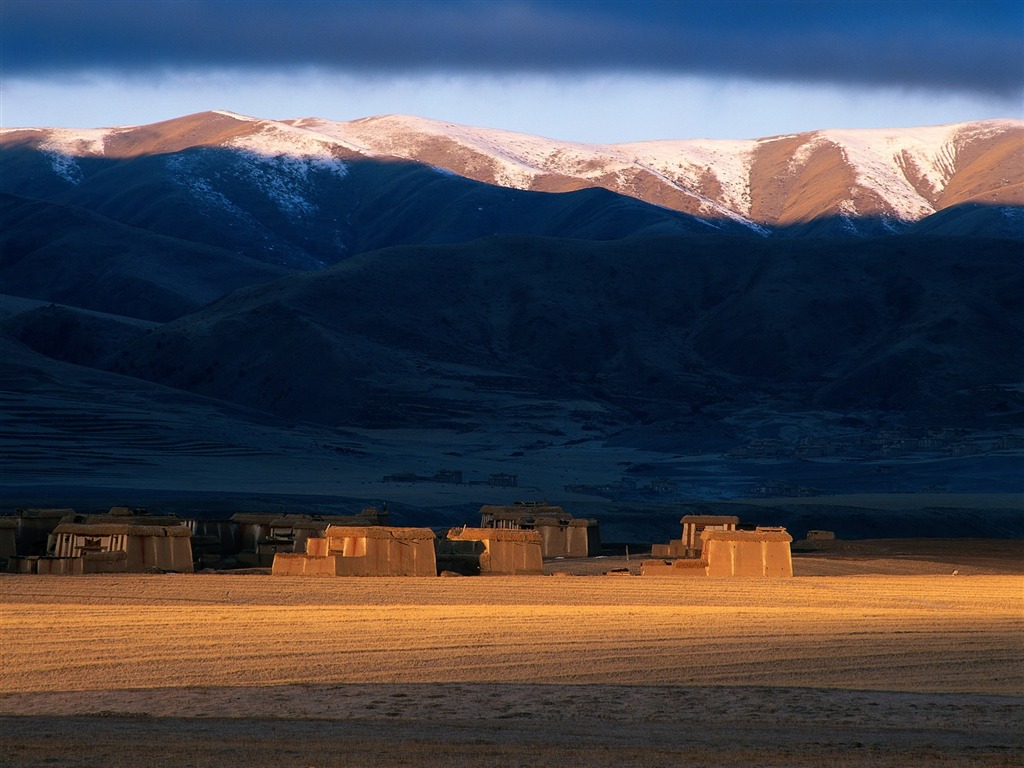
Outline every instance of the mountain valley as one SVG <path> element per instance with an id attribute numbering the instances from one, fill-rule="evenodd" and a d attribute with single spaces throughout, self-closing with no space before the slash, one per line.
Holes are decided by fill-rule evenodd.
<path id="1" fill-rule="evenodd" d="M 112 129 L 4 129 L 0 186 L 0 337 L 5 363 L 0 448 L 8 458 L 3 497 L 34 503 L 108 491 L 159 499 L 162 494 L 233 498 L 239 504 L 386 499 L 412 520 L 422 508 L 445 508 L 453 518 L 482 501 L 542 498 L 580 503 L 671 504 L 770 492 L 791 495 L 873 492 L 1021 493 L 1024 449 L 1024 122 L 1009 120 L 899 131 L 831 131 L 741 142 L 677 141 L 605 146 L 582 145 L 395 116 L 339 124 L 315 119 L 266 121 L 215 111 L 150 126 Z M 384 476 L 413 473 L 426 477 L 446 466 L 466 474 L 465 484 L 381 482 Z M 516 476 L 516 487 L 469 484 L 501 473 Z M 635 520 L 618 528 L 622 540 L 650 530 Z"/>

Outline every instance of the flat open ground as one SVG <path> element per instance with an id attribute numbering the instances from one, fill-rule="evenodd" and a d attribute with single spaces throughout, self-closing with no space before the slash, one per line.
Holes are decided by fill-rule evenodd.
<path id="1" fill-rule="evenodd" d="M 3 666 L 0 689 L 0 749 L 5 765 L 168 766 L 351 765 L 572 766 L 766 765 L 1019 766 L 1024 760 L 1024 575 L 912 575 L 895 575 L 805 576 L 787 580 L 638 578 L 627 576 L 573 576 L 428 579 L 306 579 L 224 574 L 66 577 L 0 575 Z"/>

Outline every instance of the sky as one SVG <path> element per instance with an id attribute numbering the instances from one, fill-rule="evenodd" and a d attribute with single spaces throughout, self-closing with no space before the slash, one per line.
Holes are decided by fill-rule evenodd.
<path id="1" fill-rule="evenodd" d="M 270 119 L 309 117 L 343 120 L 394 113 L 525 132 L 565 140 L 601 143 L 676 138 L 750 138 L 828 128 L 889 128 L 1005 117 L 1024 118 L 1024 2 L 1018 0 L 403 0 L 0 0 L 0 126 L 92 127 L 145 124 L 214 108 Z"/>

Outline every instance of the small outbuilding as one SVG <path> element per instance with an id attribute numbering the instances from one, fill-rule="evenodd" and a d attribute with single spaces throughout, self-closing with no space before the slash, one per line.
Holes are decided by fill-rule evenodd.
<path id="1" fill-rule="evenodd" d="M 322 537 L 327 528 L 332 525 L 357 527 L 372 526 L 382 526 L 386 524 L 388 513 L 371 506 L 363 509 L 358 515 L 319 515 L 239 512 L 230 517 L 235 531 L 236 549 L 240 561 L 256 566 L 270 567 L 277 553 L 304 553 L 306 539 L 312 537 Z"/>
<path id="2" fill-rule="evenodd" d="M 700 559 L 682 558 L 671 561 L 660 559 L 645 560 L 642 564 L 641 575 L 650 576 L 690 577 L 697 576 L 749 576 L 792 577 L 791 537 L 783 527 L 759 527 L 752 531 L 712 529 L 702 533 L 702 550 Z"/>
<path id="3" fill-rule="evenodd" d="M 81 573 L 112 572 L 143 572 L 151 570 L 193 572 L 193 564 L 189 528 L 182 525 L 165 526 L 128 523 L 62 523 L 53 530 L 48 557 L 39 560 L 62 559 L 82 559 Z M 61 565 L 60 572 L 77 572 L 77 566 L 71 565 L 69 571 Z M 37 564 L 37 572 L 42 572 L 43 566 Z"/>
<path id="4" fill-rule="evenodd" d="M 272 570 L 273 575 L 362 576 L 436 576 L 435 534 L 429 528 L 411 528 L 376 526 L 331 526 L 327 527 L 324 537 L 310 537 L 305 540 L 305 553 L 279 553 L 274 556 Z"/>
<path id="5" fill-rule="evenodd" d="M 735 530 L 739 524 L 739 518 L 735 516 L 687 515 L 680 520 L 682 527 L 682 534 L 680 539 L 671 540 L 668 544 L 653 544 L 652 549 L 652 556 L 659 558 L 699 558 L 702 550 L 702 542 L 701 535 L 706 530 Z"/>
<path id="6" fill-rule="evenodd" d="M 494 528 L 463 528 L 449 529 L 446 539 L 438 542 L 438 560 L 443 568 L 466 574 L 499 575 L 543 574 L 542 537 L 538 531 Z"/>
<path id="7" fill-rule="evenodd" d="M 705 531 L 735 531 L 739 523 L 739 518 L 735 516 L 687 515 L 680 520 L 682 527 L 681 545 L 684 557 L 696 557 L 701 555 L 703 545 L 702 538 Z"/>
<path id="8" fill-rule="evenodd" d="M 536 531 L 541 535 L 542 558 L 579 558 L 597 555 L 601 549 L 598 521 L 590 518 L 575 518 L 561 507 L 544 503 L 519 502 L 512 505 L 485 505 L 481 507 L 481 528 L 487 528 Z"/>
<path id="9" fill-rule="evenodd" d="M 792 537 L 782 527 L 759 527 L 752 531 L 724 530 L 707 530 L 702 534 L 703 544 L 701 559 L 707 563 L 706 572 L 708 576 L 756 576 L 793 577 L 791 547 Z"/>

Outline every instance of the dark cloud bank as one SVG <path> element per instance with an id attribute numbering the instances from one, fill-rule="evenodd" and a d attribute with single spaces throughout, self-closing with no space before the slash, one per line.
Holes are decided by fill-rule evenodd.
<path id="1" fill-rule="evenodd" d="M 603 1 L 468 2 L 460 0 L 409 0 L 389 2 L 302 0 L 178 0 L 174 2 L 139 2 L 135 0 L 4 0 L 2 7 L 2 64 L 6 75 L 45 75 L 92 69 L 138 72 L 166 68 L 314 66 L 351 71 L 400 72 L 427 70 L 494 73 L 620 71 L 731 75 L 756 78 L 939 89 L 1018 97 L 1024 81 L 1024 3 L 995 1 L 949 2 L 926 0 L 839 2 L 732 0 L 713 2 L 621 2 Z"/>

